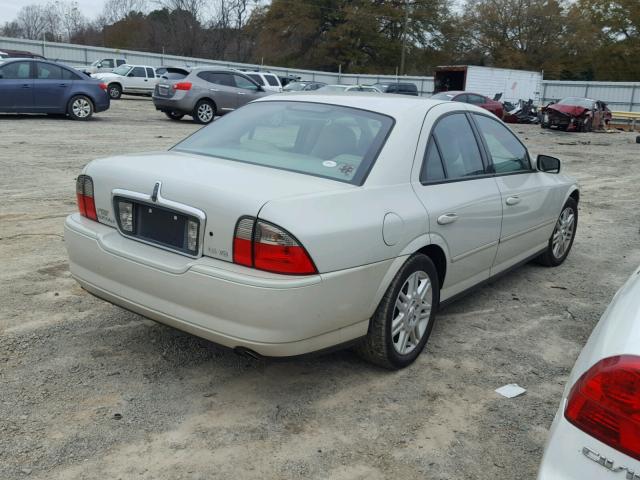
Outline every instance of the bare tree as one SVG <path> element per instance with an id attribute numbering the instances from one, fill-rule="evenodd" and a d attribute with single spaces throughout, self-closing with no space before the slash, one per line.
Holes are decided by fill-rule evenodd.
<path id="1" fill-rule="evenodd" d="M 41 5 L 33 4 L 22 7 L 18 13 L 16 20 L 17 23 L 23 36 L 28 39 L 40 39 L 44 33 L 46 28 L 45 14 Z"/>
<path id="2" fill-rule="evenodd" d="M 106 0 L 102 13 L 97 20 L 99 24 L 104 25 L 116 23 L 124 18 L 132 12 L 146 12 L 148 5 L 146 0 Z"/>
<path id="3" fill-rule="evenodd" d="M 59 2 L 59 8 L 61 19 L 61 25 L 62 33 L 67 41 L 70 41 L 73 36 L 84 29 L 87 25 L 87 20 L 80 11 L 77 1 L 71 1 L 67 2 Z"/>

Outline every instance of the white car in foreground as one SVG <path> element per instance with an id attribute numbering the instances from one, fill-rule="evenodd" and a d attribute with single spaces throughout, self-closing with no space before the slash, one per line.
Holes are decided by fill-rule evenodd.
<path id="1" fill-rule="evenodd" d="M 510 129 L 485 110 L 467 104 L 375 94 L 352 95 L 304 93 L 263 97 L 211 123 L 166 152 L 120 156 L 90 162 L 76 181 L 80 213 L 69 216 L 64 227 L 72 275 L 91 293 L 153 319 L 231 347 L 266 356 L 290 356 L 355 342 L 368 359 L 394 369 L 411 364 L 427 342 L 439 304 L 533 257 L 552 267 L 565 261 L 576 233 L 579 192 L 574 180 L 560 173 L 559 160 L 541 155 L 534 166 L 525 147 Z"/>
<path id="2" fill-rule="evenodd" d="M 553 422 L 538 477 L 539 480 L 596 480 L 617 479 L 640 480 L 640 267 L 618 292 L 598 323 L 581 353 L 568 380 L 559 409 Z"/>

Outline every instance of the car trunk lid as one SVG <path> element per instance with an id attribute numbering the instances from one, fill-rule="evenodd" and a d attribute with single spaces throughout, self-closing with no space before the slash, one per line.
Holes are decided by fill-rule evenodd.
<path id="1" fill-rule="evenodd" d="M 130 199 L 140 207 L 140 223 L 147 222 L 142 241 L 149 240 L 160 247 L 189 254 L 172 244 L 168 245 L 164 240 L 177 234 L 172 228 L 185 229 L 189 218 L 198 221 L 198 211 L 202 212 L 204 219 L 199 225 L 199 236 L 197 253 L 191 252 L 193 256 L 205 255 L 231 262 L 233 238 L 237 222 L 243 216 L 258 216 L 261 207 L 271 200 L 305 194 L 357 188 L 349 184 L 293 172 L 201 155 L 177 152 L 158 152 L 145 154 L 107 158 L 89 163 L 85 173 L 93 178 L 95 203 L 99 222 L 118 228 L 119 213 L 115 205 L 114 197 Z M 123 234 L 130 236 L 121 228 Z"/>

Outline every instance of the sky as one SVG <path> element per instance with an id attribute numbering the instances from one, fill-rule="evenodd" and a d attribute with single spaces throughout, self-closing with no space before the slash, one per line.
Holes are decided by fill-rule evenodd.
<path id="1" fill-rule="evenodd" d="M 45 1 L 33 0 L 0 0 L 0 24 L 5 23 L 3 22 L 14 20 L 19 10 L 24 6 L 35 3 L 46 3 Z M 80 9 L 86 18 L 93 19 L 102 11 L 104 0 L 76 0 Z"/>

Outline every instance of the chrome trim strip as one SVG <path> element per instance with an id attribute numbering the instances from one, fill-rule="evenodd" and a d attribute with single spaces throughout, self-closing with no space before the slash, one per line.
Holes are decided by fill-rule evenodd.
<path id="1" fill-rule="evenodd" d="M 455 257 L 451 257 L 451 263 L 454 263 L 465 258 L 469 256 L 480 252 L 484 250 L 492 247 L 497 245 L 498 244 L 498 240 L 497 240 L 481 246 L 468 251 Z"/>
<path id="2" fill-rule="evenodd" d="M 114 212 L 114 217 L 118 215 L 115 203 L 115 197 L 121 197 L 139 201 L 152 205 L 156 205 L 170 209 L 180 213 L 195 217 L 200 221 L 200 228 L 198 242 L 198 251 L 196 255 L 192 255 L 176 249 L 156 243 L 148 241 L 136 236 L 128 234 L 121 229 L 117 217 L 116 220 L 116 227 L 120 234 L 133 240 L 168 251 L 192 258 L 198 258 L 203 255 L 204 233 L 206 229 L 206 215 L 202 210 L 177 202 L 161 197 L 161 184 L 158 188 L 156 201 L 154 202 L 151 195 L 141 193 L 122 189 L 114 189 L 111 193 L 111 201 Z"/>
<path id="3" fill-rule="evenodd" d="M 514 233 L 504 237 L 500 237 L 500 243 L 504 243 L 511 240 L 527 234 L 531 232 L 545 227 L 556 222 L 556 219 L 551 219 L 522 231 Z"/>

